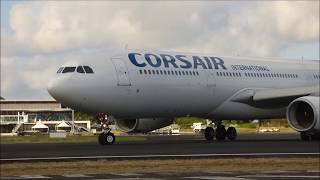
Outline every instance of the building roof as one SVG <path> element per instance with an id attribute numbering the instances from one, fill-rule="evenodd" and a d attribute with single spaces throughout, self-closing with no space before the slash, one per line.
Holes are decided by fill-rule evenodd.
<path id="1" fill-rule="evenodd" d="M 1 99 L 0 102 L 0 104 L 12 104 L 31 103 L 29 104 L 34 103 L 49 103 L 60 104 L 60 103 L 54 100 L 7 100 Z"/>
<path id="2" fill-rule="evenodd" d="M 55 111 L 59 109 L 66 109 L 62 104 L 56 101 L 52 100 L 1 100 L 0 103 L 0 110 L 3 111 L 8 111 L 17 110 L 21 111 L 28 110 L 51 110 Z"/>

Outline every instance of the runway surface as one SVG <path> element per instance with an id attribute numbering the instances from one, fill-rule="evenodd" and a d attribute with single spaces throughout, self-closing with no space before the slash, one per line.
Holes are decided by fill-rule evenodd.
<path id="1" fill-rule="evenodd" d="M 171 136 L 145 136 L 147 141 L 129 142 L 120 142 L 110 146 L 102 146 L 97 143 L 78 143 L 42 144 L 7 144 L 1 145 L 1 162 L 16 160 L 45 160 L 82 159 L 117 158 L 132 158 L 136 157 L 151 158 L 158 158 L 191 157 L 222 156 L 236 156 L 240 155 L 263 156 L 273 156 L 275 157 L 283 155 L 308 155 L 319 156 L 320 150 L 319 141 L 306 142 L 300 140 L 299 134 L 267 134 L 241 134 L 237 141 L 213 141 L 209 142 L 204 140 L 202 136 L 189 135 Z"/>

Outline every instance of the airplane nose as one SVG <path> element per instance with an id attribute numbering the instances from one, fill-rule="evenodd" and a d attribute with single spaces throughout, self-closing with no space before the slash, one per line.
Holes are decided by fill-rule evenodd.
<path id="1" fill-rule="evenodd" d="M 50 81 L 49 82 L 47 86 L 47 90 L 50 95 L 59 102 L 61 98 L 62 98 L 64 89 L 63 84 L 61 81 L 61 79 L 54 79 Z"/>

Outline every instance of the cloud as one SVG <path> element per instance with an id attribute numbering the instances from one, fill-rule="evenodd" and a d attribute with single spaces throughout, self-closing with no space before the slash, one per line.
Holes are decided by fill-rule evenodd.
<path id="1" fill-rule="evenodd" d="M 84 58 L 92 51 L 122 48 L 127 44 L 132 48 L 140 48 L 194 52 L 200 52 L 231 55 L 277 56 L 289 48 L 298 44 L 311 43 L 319 43 L 319 1 L 302 1 L 286 2 L 282 1 L 262 2 L 244 2 L 238 3 L 228 2 L 112 2 L 96 1 L 92 2 L 80 1 L 69 1 L 59 2 L 51 1 L 39 2 L 35 1 L 14 5 L 10 12 L 9 24 L 12 31 L 1 28 L 1 76 L 2 93 L 10 97 L 19 92 L 17 88 L 24 89 L 26 94 L 38 94 L 42 97 L 47 97 L 44 83 L 49 80 L 50 74 L 55 72 L 57 67 L 65 61 Z"/>
<path id="2" fill-rule="evenodd" d="M 7 51 L 17 53 L 54 53 L 82 48 L 113 47 L 124 47 L 125 43 L 135 48 L 187 49 L 194 49 L 201 52 L 216 51 L 220 53 L 227 53 L 231 50 L 237 50 L 243 53 L 262 55 L 268 55 L 278 53 L 279 49 L 290 43 L 310 41 L 319 38 L 319 2 L 278 2 L 250 3 L 243 5 L 233 5 L 227 2 L 186 2 L 182 4 L 173 2 L 129 2 L 125 3 L 105 2 L 84 2 L 48 2 L 42 3 L 36 2 L 17 5 L 11 10 L 10 24 L 14 32 L 11 36 L 6 36 L 8 40 Z M 240 10 L 232 12 L 232 6 L 239 6 Z M 13 52 L 10 47 L 15 47 Z"/>

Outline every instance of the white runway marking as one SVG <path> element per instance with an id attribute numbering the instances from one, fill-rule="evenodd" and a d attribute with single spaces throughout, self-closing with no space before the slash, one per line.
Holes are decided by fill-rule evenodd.
<path id="1" fill-rule="evenodd" d="M 97 180 L 164 180 L 166 179 L 152 178 L 114 178 L 110 179 L 94 179 Z"/>
<path id="2" fill-rule="evenodd" d="M 53 157 L 33 158 L 12 158 L 0 159 L 0 161 L 26 161 L 47 160 L 62 160 L 83 159 L 113 159 L 120 158 L 129 159 L 127 158 L 133 159 L 154 158 L 158 158 L 187 157 L 197 157 L 195 158 L 202 157 L 226 157 L 230 156 L 235 157 L 244 157 L 267 156 L 271 156 L 269 157 L 276 156 L 286 156 L 307 155 L 320 155 L 319 151 L 314 153 L 252 153 L 232 154 L 177 154 L 161 155 L 163 154 L 157 155 L 134 155 L 122 156 L 118 155 L 114 156 L 82 156 L 58 157 Z"/>
<path id="3" fill-rule="evenodd" d="M 25 179 L 48 179 L 52 177 L 50 177 L 39 175 L 22 175 L 24 176 L 20 176 L 20 178 Z"/>
<path id="4" fill-rule="evenodd" d="M 199 176 L 195 177 L 184 177 L 186 178 L 191 179 L 195 179 L 210 180 L 249 180 L 251 179 L 243 178 L 235 177 L 231 177 L 215 176 Z"/>
<path id="5" fill-rule="evenodd" d="M 144 174 L 132 173 L 111 173 L 112 175 L 123 176 L 141 176 Z"/>
<path id="6" fill-rule="evenodd" d="M 74 178 L 84 178 L 93 177 L 91 176 L 80 174 L 69 174 L 67 175 L 62 175 L 63 177 Z"/>

